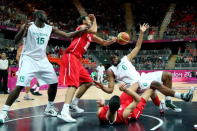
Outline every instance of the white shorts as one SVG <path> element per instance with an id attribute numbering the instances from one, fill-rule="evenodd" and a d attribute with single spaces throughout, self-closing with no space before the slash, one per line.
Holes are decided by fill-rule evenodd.
<path id="1" fill-rule="evenodd" d="M 31 79 L 32 80 L 35 76 L 37 78 L 40 85 L 51 84 L 58 83 L 57 76 L 52 65 L 48 60 L 49 59 L 45 58 L 40 60 L 35 60 L 30 57 L 26 55 L 21 55 L 19 63 L 19 67 L 17 81 L 16 85 L 19 86 L 30 86 Z"/>
<path id="2" fill-rule="evenodd" d="M 163 84 L 162 79 L 162 77 L 163 71 L 155 71 L 157 72 L 152 72 L 145 74 L 147 73 L 142 73 L 139 82 L 138 80 L 139 87 L 140 85 L 140 90 L 145 90 L 149 88 L 150 88 L 151 83 L 154 81 L 156 81 L 162 84 Z"/>

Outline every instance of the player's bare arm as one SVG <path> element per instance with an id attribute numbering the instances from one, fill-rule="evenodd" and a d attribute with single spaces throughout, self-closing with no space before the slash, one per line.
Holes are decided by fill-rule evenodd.
<path id="1" fill-rule="evenodd" d="M 116 42 L 117 41 L 117 37 L 112 38 L 111 40 L 105 40 L 95 35 L 94 35 L 92 39 L 92 41 L 97 43 L 103 46 L 107 46 L 112 44 Z"/>
<path id="2" fill-rule="evenodd" d="M 107 87 L 95 81 L 94 82 L 98 89 L 99 88 L 103 90 L 103 91 L 109 94 L 111 94 L 113 92 L 115 84 L 115 80 L 113 72 L 109 70 L 110 71 L 107 71 L 108 86 Z"/>
<path id="3" fill-rule="evenodd" d="M 86 28 L 81 29 L 76 31 L 67 33 L 58 29 L 58 28 L 53 27 L 52 32 L 61 37 L 67 38 L 71 38 L 76 36 L 80 36 L 81 34 L 87 30 L 88 30 L 88 27 Z"/>
<path id="4" fill-rule="evenodd" d="M 92 25 L 88 31 L 93 33 L 97 33 L 97 27 L 96 16 L 95 18 L 94 14 L 89 14 L 88 16 L 92 23 Z"/>
<path id="5" fill-rule="evenodd" d="M 16 35 L 14 39 L 15 43 L 16 44 L 17 44 L 21 41 L 24 36 L 26 36 L 28 29 L 30 25 L 31 24 L 25 23 L 27 24 L 23 24 L 20 28 L 19 31 Z"/>
<path id="6" fill-rule="evenodd" d="M 142 24 L 144 25 L 140 25 L 140 32 L 139 37 L 136 44 L 135 48 L 127 55 L 128 59 L 131 61 L 138 53 L 140 51 L 143 40 L 144 33 L 149 27 L 149 25 L 147 24 Z"/>
<path id="7" fill-rule="evenodd" d="M 22 46 L 19 46 L 18 50 L 17 48 L 16 60 L 19 62 L 20 57 L 22 50 Z"/>

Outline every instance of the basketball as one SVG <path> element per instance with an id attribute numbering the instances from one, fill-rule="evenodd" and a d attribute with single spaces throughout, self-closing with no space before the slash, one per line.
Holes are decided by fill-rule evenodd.
<path id="1" fill-rule="evenodd" d="M 125 45 L 129 43 L 130 39 L 130 37 L 128 33 L 124 32 L 120 32 L 117 37 L 117 42 L 122 45 Z"/>

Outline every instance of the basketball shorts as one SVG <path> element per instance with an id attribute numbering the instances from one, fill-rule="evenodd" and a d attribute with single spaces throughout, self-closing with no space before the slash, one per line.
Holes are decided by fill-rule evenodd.
<path id="1" fill-rule="evenodd" d="M 51 84 L 57 83 L 58 82 L 56 74 L 52 65 L 48 60 L 47 58 L 44 58 L 40 60 L 35 60 L 32 58 L 26 55 L 21 55 L 19 63 L 19 69 L 17 75 L 18 75 L 17 80 L 16 86 L 28 86 L 29 88 L 31 80 L 35 77 L 37 78 L 40 85 Z"/>
<path id="2" fill-rule="evenodd" d="M 138 82 L 139 86 L 140 86 L 140 90 L 145 90 L 149 88 L 150 88 L 151 83 L 154 81 L 156 81 L 162 84 L 163 84 L 162 79 L 162 77 L 163 71 L 155 71 L 157 72 L 152 72 L 145 74 L 147 73 L 142 73 L 140 78 Z"/>
<path id="3" fill-rule="evenodd" d="M 83 66 L 79 60 L 80 59 L 75 56 L 76 55 L 70 54 L 64 54 L 64 56 L 62 58 L 62 62 L 60 66 L 60 72 L 59 81 L 60 85 L 69 86 L 73 86 L 77 88 L 83 83 L 88 82 L 93 82 L 92 78 L 91 78 L 89 73 L 88 72 Z"/>

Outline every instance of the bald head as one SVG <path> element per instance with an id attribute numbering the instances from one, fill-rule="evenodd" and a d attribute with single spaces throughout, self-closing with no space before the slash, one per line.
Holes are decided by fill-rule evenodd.
<path id="1" fill-rule="evenodd" d="M 6 58 L 6 53 L 2 53 L 1 56 L 1 57 L 4 61 Z"/>

